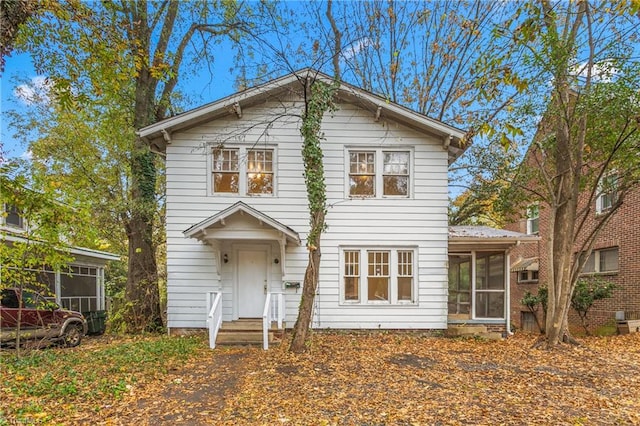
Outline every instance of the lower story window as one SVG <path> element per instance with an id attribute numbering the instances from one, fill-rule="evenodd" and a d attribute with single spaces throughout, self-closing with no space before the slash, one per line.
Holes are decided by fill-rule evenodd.
<path id="1" fill-rule="evenodd" d="M 366 304 L 386 304 L 409 303 L 414 302 L 414 271 L 415 249 L 366 249 L 343 249 L 342 256 L 343 269 L 342 284 L 343 301 L 348 302 Z M 360 271 L 366 271 L 366 276 L 361 276 Z"/>

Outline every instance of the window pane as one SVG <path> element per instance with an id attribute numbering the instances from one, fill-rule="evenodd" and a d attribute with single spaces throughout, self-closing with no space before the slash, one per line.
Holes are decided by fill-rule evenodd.
<path id="1" fill-rule="evenodd" d="M 375 193 L 375 188 L 374 184 L 375 180 L 375 152 L 349 152 L 350 164 L 350 173 L 349 177 L 350 187 L 350 195 L 355 196 L 373 196 Z"/>
<path id="2" fill-rule="evenodd" d="M 398 285 L 397 294 L 398 301 L 412 301 L 413 273 L 413 251 L 398 251 L 397 254 L 398 271 L 397 272 L 398 276 L 397 281 Z"/>
<path id="3" fill-rule="evenodd" d="M 214 192 L 225 193 L 237 193 L 239 188 L 238 157 L 238 149 L 214 149 L 213 154 L 213 182 Z"/>
<path id="4" fill-rule="evenodd" d="M 354 277 L 345 277 L 345 300 L 359 300 L 358 278 Z"/>
<path id="5" fill-rule="evenodd" d="M 368 301 L 389 301 L 389 281 L 387 277 L 368 277 Z"/>
<path id="6" fill-rule="evenodd" d="M 359 300 L 359 251 L 344 251 L 344 266 L 345 300 Z"/>
<path id="7" fill-rule="evenodd" d="M 350 195 L 355 196 L 374 196 L 374 176 L 350 176 Z"/>
<path id="8" fill-rule="evenodd" d="M 409 181 L 408 176 L 383 176 L 384 191 L 384 195 L 401 196 L 408 196 L 408 185 Z"/>
<path id="9" fill-rule="evenodd" d="M 409 277 L 398 277 L 398 301 L 412 301 L 412 285 L 413 279 Z"/>
<path id="10" fill-rule="evenodd" d="M 592 252 L 584 267 L 583 268 L 582 272 L 585 273 L 590 273 L 595 272 L 595 252 Z M 584 255 L 585 254 L 581 254 L 580 258 L 581 262 Z"/>
<path id="11" fill-rule="evenodd" d="M 368 301 L 382 300 L 389 301 L 389 251 L 370 251 L 368 254 L 368 278 L 367 282 L 368 288 Z"/>
<path id="12" fill-rule="evenodd" d="M 14 226 L 19 228 L 23 228 L 23 218 L 16 206 L 12 205 L 5 205 L 6 213 L 5 221 L 6 225 Z"/>
<path id="13" fill-rule="evenodd" d="M 466 315 L 470 314 L 471 289 L 471 278 L 470 274 L 471 256 L 467 255 L 449 255 L 449 279 L 448 314 L 453 315 Z"/>
<path id="14" fill-rule="evenodd" d="M 384 152 L 383 173 L 383 195 L 408 196 L 409 178 L 409 152 Z"/>
<path id="15" fill-rule="evenodd" d="M 601 250 L 600 253 L 600 272 L 614 271 L 618 271 L 618 247 L 613 249 Z"/>
<path id="16" fill-rule="evenodd" d="M 273 175 L 269 173 L 248 173 L 247 192 L 250 194 L 273 194 Z"/>
<path id="17" fill-rule="evenodd" d="M 214 192 L 227 193 L 238 193 L 239 187 L 239 173 L 214 173 Z"/>
<path id="18" fill-rule="evenodd" d="M 505 278 L 504 267 L 504 253 L 478 253 L 476 261 L 476 289 L 504 289 Z"/>
<path id="19" fill-rule="evenodd" d="M 408 175 L 409 152 L 384 152 L 384 174 Z"/>
<path id="20" fill-rule="evenodd" d="M 476 292 L 476 301 L 475 316 L 479 318 L 504 318 L 504 292 Z"/>

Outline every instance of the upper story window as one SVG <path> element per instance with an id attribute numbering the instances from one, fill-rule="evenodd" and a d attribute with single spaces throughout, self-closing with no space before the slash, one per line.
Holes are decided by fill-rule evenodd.
<path id="1" fill-rule="evenodd" d="M 15 228 L 25 229 L 25 221 L 23 216 L 19 209 L 14 205 L 9 204 L 5 204 L 4 207 L 3 221 L 4 225 Z"/>
<path id="2" fill-rule="evenodd" d="M 527 234 L 537 234 L 539 231 L 539 204 L 531 204 L 527 209 Z"/>
<path id="3" fill-rule="evenodd" d="M 614 204 L 616 200 L 617 182 L 617 176 L 614 172 L 603 177 L 600 181 L 598 185 L 598 194 L 596 200 L 596 213 L 603 213 L 610 209 Z"/>
<path id="4" fill-rule="evenodd" d="M 247 194 L 273 194 L 273 150 L 265 149 L 251 149 L 247 151 Z"/>
<path id="5" fill-rule="evenodd" d="M 415 298 L 414 274 L 415 249 L 349 249 L 342 252 L 342 288 L 343 300 L 347 302 L 365 304 L 394 304 L 413 303 Z"/>
<path id="6" fill-rule="evenodd" d="M 618 247 L 603 249 L 593 250 L 586 262 L 582 270 L 582 273 L 603 273 L 618 272 L 618 257 L 619 251 Z M 581 260 L 585 254 L 580 254 Z"/>
<path id="7" fill-rule="evenodd" d="M 212 154 L 212 185 L 213 193 L 218 193 L 256 195 L 272 195 L 274 191 L 274 149 L 256 149 L 240 148 L 214 148 Z"/>
<path id="8" fill-rule="evenodd" d="M 239 189 L 239 149 L 214 149 L 213 154 L 213 182 L 214 192 L 219 193 L 238 193 Z"/>
<path id="9" fill-rule="evenodd" d="M 374 198 L 387 197 L 409 197 L 410 191 L 410 151 L 394 150 L 373 149 L 369 150 L 352 150 L 348 151 L 349 167 L 348 179 L 349 183 L 348 196 L 353 197 Z"/>

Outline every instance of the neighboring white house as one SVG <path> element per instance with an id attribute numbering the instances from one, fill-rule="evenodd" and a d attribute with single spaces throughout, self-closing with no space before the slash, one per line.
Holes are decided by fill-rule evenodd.
<path id="1" fill-rule="evenodd" d="M 305 244 L 309 221 L 301 151 L 300 127 L 307 78 L 331 82 L 329 76 L 305 69 L 141 129 L 138 133 L 166 158 L 166 210 L 168 294 L 168 328 L 173 331 L 206 327 L 212 294 L 220 293 L 223 321 L 263 316 L 267 294 L 290 327 L 295 322 L 308 254 Z M 322 126 L 328 212 L 326 218 L 328 227 L 322 238 L 322 259 L 313 322 L 315 328 L 348 329 L 446 329 L 448 324 L 449 289 L 448 166 L 464 151 L 461 142 L 465 132 L 395 104 L 345 83 L 338 90 L 338 110 L 326 114 Z M 481 322 L 507 328 L 508 274 L 508 250 L 523 234 L 458 234 L 451 230 L 456 256 L 470 256 L 468 297 L 456 281 L 457 314 L 450 321 Z"/>
<path id="2" fill-rule="evenodd" d="M 75 246 L 65 248 L 73 259 L 66 270 L 55 270 L 47 268 L 32 270 L 36 275 L 36 280 L 50 291 L 47 295 L 64 308 L 81 312 L 86 314 L 106 310 L 105 285 L 105 267 L 108 261 L 119 261 L 120 257 L 111 253 Z M 26 243 L 30 241 L 26 236 L 31 225 L 15 207 L 4 203 L 0 203 L 0 244 L 11 245 L 17 243 Z M 1 272 L 5 266 L 0 262 L 0 283 L 9 286 L 21 284 L 8 282 Z"/>

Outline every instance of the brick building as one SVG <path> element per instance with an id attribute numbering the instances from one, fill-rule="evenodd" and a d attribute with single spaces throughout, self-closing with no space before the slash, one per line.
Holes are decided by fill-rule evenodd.
<path id="1" fill-rule="evenodd" d="M 605 325 L 613 325 L 617 315 L 623 315 L 628 319 L 640 319 L 640 187 L 635 186 L 631 191 L 627 192 L 622 204 L 602 230 L 594 245 L 592 253 L 583 271 L 583 276 L 594 275 L 615 283 L 616 287 L 612 298 L 596 301 L 588 315 L 591 330 L 595 331 L 599 327 Z M 538 328 L 533 316 L 521 302 L 526 291 L 536 294 L 538 285 L 546 282 L 548 256 L 547 239 L 549 232 L 549 213 L 542 204 L 530 204 L 523 209 L 521 218 L 508 226 L 508 230 L 540 235 L 540 241 L 516 247 L 511 251 L 511 308 L 510 312 L 512 324 L 518 329 L 537 332 Z M 594 226 L 599 217 L 610 207 L 615 198 L 615 190 L 602 192 L 589 207 L 586 224 L 575 246 L 574 255 L 579 256 L 579 248 L 584 237 Z M 571 329 L 582 331 L 576 312 L 571 309 L 569 318 Z M 587 196 L 585 192 L 581 204 L 585 207 Z M 539 312 L 538 316 L 541 322 L 543 317 Z"/>

